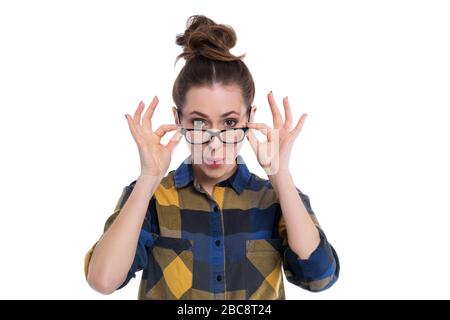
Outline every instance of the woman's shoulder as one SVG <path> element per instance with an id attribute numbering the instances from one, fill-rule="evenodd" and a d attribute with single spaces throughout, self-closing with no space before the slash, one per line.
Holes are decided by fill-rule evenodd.
<path id="1" fill-rule="evenodd" d="M 265 201 L 269 201 L 270 203 L 274 202 L 278 202 L 278 198 L 277 194 L 274 189 L 270 180 L 250 171 L 250 176 L 248 181 L 246 184 L 245 189 L 251 196 Z"/>
<path id="2" fill-rule="evenodd" d="M 261 177 L 257 174 L 250 172 L 250 178 L 248 184 L 248 189 L 250 189 L 254 191 L 260 191 L 264 192 L 266 188 L 266 190 L 270 190 L 271 192 L 275 192 L 272 183 L 270 179 Z M 309 199 L 308 195 L 301 191 L 299 187 L 296 186 L 296 189 L 302 200 L 309 200 Z M 278 198 L 276 194 L 273 195 L 277 198 Z"/>
<path id="3" fill-rule="evenodd" d="M 174 186 L 174 176 L 175 170 L 173 170 L 169 172 L 160 180 L 159 186 L 162 186 L 166 188 L 166 189 L 171 187 Z M 124 189 L 133 189 L 137 181 L 137 179 L 134 180 L 124 187 Z"/>
<path id="4" fill-rule="evenodd" d="M 270 179 L 262 177 L 256 173 L 250 172 L 250 177 L 247 184 L 247 187 L 254 190 L 258 190 L 266 188 L 271 189 L 273 189 L 272 183 L 271 183 Z"/>

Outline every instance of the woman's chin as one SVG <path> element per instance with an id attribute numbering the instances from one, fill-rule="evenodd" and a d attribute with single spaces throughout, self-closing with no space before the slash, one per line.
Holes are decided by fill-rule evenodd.
<path id="1" fill-rule="evenodd" d="M 202 170 L 205 174 L 207 176 L 211 178 L 219 178 L 225 174 L 226 174 L 229 169 L 230 165 L 223 164 L 213 164 L 209 165 L 205 163 L 205 164 L 202 165 Z"/>

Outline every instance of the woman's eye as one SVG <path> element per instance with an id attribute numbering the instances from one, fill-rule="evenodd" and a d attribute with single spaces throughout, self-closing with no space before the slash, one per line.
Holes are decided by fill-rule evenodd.
<path id="1" fill-rule="evenodd" d="M 237 120 L 231 119 L 227 119 L 225 122 L 226 126 L 231 126 L 229 127 L 235 126 L 237 122 L 235 121 Z"/>
<path id="2" fill-rule="evenodd" d="M 193 125 L 196 126 L 203 126 L 207 125 L 206 121 L 205 121 L 202 119 L 193 119 L 192 122 Z"/>

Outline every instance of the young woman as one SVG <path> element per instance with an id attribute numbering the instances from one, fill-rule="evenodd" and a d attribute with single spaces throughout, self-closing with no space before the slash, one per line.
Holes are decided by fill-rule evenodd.
<path id="1" fill-rule="evenodd" d="M 296 187 L 289 170 L 290 152 L 306 118 L 306 113 L 294 125 L 288 98 L 283 98 L 284 120 L 271 92 L 267 96 L 273 117 L 273 129 L 264 123 L 253 123 L 256 107 L 251 105 L 255 95 L 255 87 L 251 74 L 242 60 L 228 52 L 236 44 L 236 34 L 230 26 L 218 24 L 201 14 L 189 17 L 185 33 L 177 36 L 176 43 L 184 47 L 184 52 L 178 56 L 187 59 L 175 82 L 173 90 L 175 124 L 164 124 L 154 130 L 152 117 L 158 102 L 156 95 L 146 111 L 141 101 L 133 116 L 125 115 L 140 156 L 141 172 L 138 178 L 125 187 L 113 213 L 106 221 L 103 234 L 85 256 L 85 275 L 90 286 L 99 292 L 109 294 L 126 285 L 138 270 L 143 270 L 138 299 L 285 299 L 282 269 L 289 282 L 310 291 L 320 291 L 330 287 L 337 280 L 339 273 L 338 255 L 328 241 L 315 216 L 308 197 Z M 269 178 L 264 179 L 250 172 L 238 151 L 247 138 Z M 167 173 L 173 152 L 183 136 L 190 147 L 191 154 L 176 169 Z M 161 138 L 170 131 L 175 131 L 167 145 L 160 144 Z M 267 141 L 259 142 L 252 130 L 259 130 L 266 135 Z"/>

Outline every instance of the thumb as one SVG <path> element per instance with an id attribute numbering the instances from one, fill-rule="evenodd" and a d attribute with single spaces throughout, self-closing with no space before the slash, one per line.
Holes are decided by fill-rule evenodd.
<path id="1" fill-rule="evenodd" d="M 257 139 L 252 130 L 253 129 L 250 129 L 247 134 L 247 139 L 249 142 L 252 148 L 257 155 L 258 147 L 258 143 L 259 143 Z"/>
<path id="2" fill-rule="evenodd" d="M 174 133 L 169 141 L 165 147 L 166 147 L 171 151 L 169 152 L 173 153 L 176 147 L 179 143 L 180 142 L 183 135 L 182 136 L 181 132 L 178 131 Z"/>

